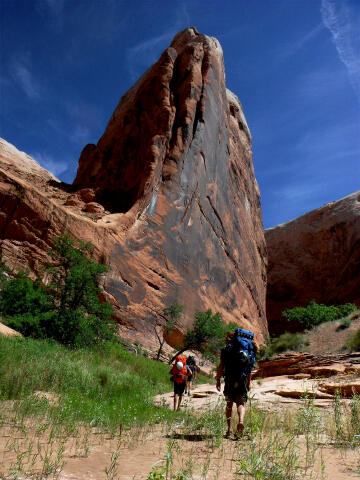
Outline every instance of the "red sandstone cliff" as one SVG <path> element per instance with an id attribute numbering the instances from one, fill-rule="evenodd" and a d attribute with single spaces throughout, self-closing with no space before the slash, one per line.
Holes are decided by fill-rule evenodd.
<path id="1" fill-rule="evenodd" d="M 296 306 L 306 306 L 313 298 L 319 303 L 338 305 L 348 302 L 355 302 L 359 307 L 360 303 L 360 191 L 337 201 L 329 203 L 294 220 L 270 229 L 265 232 L 269 258 L 268 269 L 267 314 L 270 332 L 278 334 L 290 329 L 290 324 L 280 316 L 284 309 Z"/>
<path id="2" fill-rule="evenodd" d="M 19 267 L 27 261 L 35 272 L 43 262 L 52 237 L 64 231 L 94 243 L 98 257 L 108 264 L 109 271 L 104 284 L 106 296 L 113 302 L 118 320 L 141 331 L 148 328 L 148 319 L 176 299 L 187 307 L 182 329 L 191 325 L 194 311 L 210 308 L 221 313 L 225 321 L 235 321 L 255 331 L 260 341 L 267 329 L 265 313 L 266 255 L 259 192 L 252 165 L 251 138 L 240 103 L 235 95 L 226 90 L 222 50 L 217 40 L 200 34 L 192 27 L 177 35 L 158 60 L 121 99 L 98 145 L 86 145 L 81 155 L 74 186 L 65 186 L 44 176 L 40 182 L 29 180 L 24 173 L 6 169 L 2 160 L 0 192 L 0 228 L 3 251 L 12 264 Z"/>

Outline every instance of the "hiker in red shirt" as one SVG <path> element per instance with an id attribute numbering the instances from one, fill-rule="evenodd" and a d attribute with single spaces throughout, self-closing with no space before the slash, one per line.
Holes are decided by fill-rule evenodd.
<path id="1" fill-rule="evenodd" d="M 174 383 L 174 410 L 179 410 L 182 400 L 186 384 L 187 374 L 186 359 L 183 355 L 179 355 L 175 358 L 175 362 L 170 372 L 172 376 L 171 379 Z"/>

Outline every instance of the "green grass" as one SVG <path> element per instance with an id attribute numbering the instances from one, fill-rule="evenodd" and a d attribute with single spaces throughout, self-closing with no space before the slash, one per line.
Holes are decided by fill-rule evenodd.
<path id="1" fill-rule="evenodd" d="M 274 337 L 268 340 L 265 346 L 261 347 L 258 355 L 258 359 L 267 358 L 277 354 L 289 351 L 300 351 L 304 350 L 308 343 L 303 333 L 292 333 L 286 332 L 278 337 Z"/>
<path id="2" fill-rule="evenodd" d="M 154 406 L 152 400 L 153 395 L 172 390 L 172 385 L 169 381 L 169 366 L 153 360 L 129 353 L 120 345 L 108 343 L 95 350 L 71 350 L 54 342 L 29 339 L 15 339 L 0 337 L 0 400 L 26 399 L 36 391 L 53 392 L 61 398 L 57 405 L 52 407 L 52 414 L 66 421 L 80 421 L 113 429 L 121 425 L 128 426 L 143 422 L 155 423 L 172 418 L 175 414 L 167 409 Z M 33 396 L 29 402 L 22 402 L 28 413 L 37 413 L 45 402 L 33 402 Z"/>
<path id="3" fill-rule="evenodd" d="M 354 333 L 350 334 L 347 339 L 344 346 L 345 348 L 350 350 L 350 352 L 356 352 L 360 351 L 360 329 L 359 329 Z"/>

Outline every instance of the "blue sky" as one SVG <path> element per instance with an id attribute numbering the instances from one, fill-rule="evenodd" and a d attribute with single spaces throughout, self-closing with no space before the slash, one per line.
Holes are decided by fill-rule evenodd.
<path id="1" fill-rule="evenodd" d="M 220 39 L 224 53 L 227 85 L 241 100 L 252 135 L 255 172 L 261 191 L 264 226 L 268 228 L 292 219 L 310 210 L 360 189 L 360 0 L 77 0 L 0 0 L 1 35 L 0 42 L 0 136 L 32 156 L 64 182 L 73 182 L 79 156 L 84 145 L 98 141 L 120 97 L 159 56 L 178 31 L 193 24 L 200 32 Z"/>

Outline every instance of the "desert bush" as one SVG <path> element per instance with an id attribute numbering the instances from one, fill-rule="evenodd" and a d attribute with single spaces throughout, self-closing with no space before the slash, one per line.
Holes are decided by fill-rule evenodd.
<path id="1" fill-rule="evenodd" d="M 268 338 L 266 340 L 266 344 L 260 348 L 257 358 L 259 359 L 263 358 L 270 357 L 276 354 L 281 353 L 288 351 L 300 351 L 304 349 L 308 344 L 308 342 L 304 335 L 300 333 L 292 333 L 286 332 L 278 337 Z"/>
<path id="2" fill-rule="evenodd" d="M 349 303 L 337 306 L 327 306 L 323 304 L 319 304 L 313 300 L 305 307 L 297 307 L 283 311 L 282 315 L 289 321 L 297 322 L 306 329 L 310 329 L 322 323 L 340 319 L 354 312 L 357 308 L 355 304 Z"/>
<path id="3" fill-rule="evenodd" d="M 346 341 L 344 347 L 352 352 L 356 351 L 360 351 L 360 330 L 359 328 L 356 332 L 350 335 L 349 336 Z"/>
<path id="4" fill-rule="evenodd" d="M 349 316 L 350 321 L 354 321 L 355 320 L 360 319 L 360 310 L 355 310 L 357 311 L 353 311 Z"/>
<path id="5" fill-rule="evenodd" d="M 344 317 L 346 318 L 341 319 L 339 324 L 336 330 L 337 331 L 343 330 L 349 328 L 351 324 L 351 319 L 348 317 Z"/>

